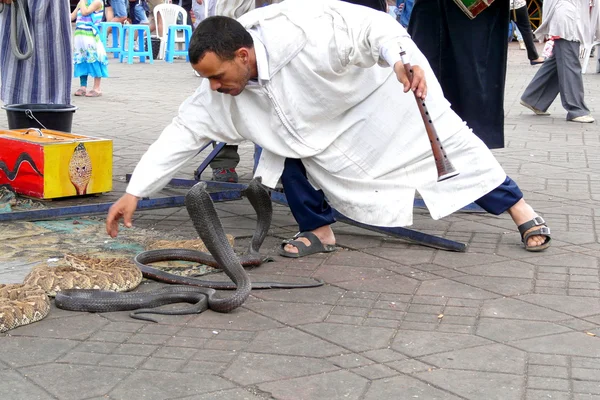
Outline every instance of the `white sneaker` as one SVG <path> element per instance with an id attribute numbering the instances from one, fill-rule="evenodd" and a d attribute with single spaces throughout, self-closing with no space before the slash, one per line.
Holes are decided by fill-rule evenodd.
<path id="1" fill-rule="evenodd" d="M 540 110 L 526 103 L 522 100 L 521 99 L 520 104 L 534 112 L 536 115 L 545 116 L 550 115 L 550 113 L 549 112 Z"/>
<path id="2" fill-rule="evenodd" d="M 584 115 L 586 116 L 582 116 L 576 117 L 570 120 L 572 122 L 587 123 L 591 123 L 595 122 L 595 120 L 593 116 L 589 115 Z"/>
<path id="3" fill-rule="evenodd" d="M 522 50 L 526 50 L 526 45 L 525 47 L 524 41 L 520 40 L 522 41 L 519 41 L 519 49 Z"/>

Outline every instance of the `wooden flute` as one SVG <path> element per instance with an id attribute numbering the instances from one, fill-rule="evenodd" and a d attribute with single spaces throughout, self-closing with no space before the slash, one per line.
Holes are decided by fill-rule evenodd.
<path id="1" fill-rule="evenodd" d="M 434 126 L 424 101 L 418 97 L 416 92 L 413 92 L 416 101 L 420 112 L 428 135 L 438 174 L 438 182 L 457 176 L 459 173 L 454 167 L 448 158 Z M 412 86 L 413 72 L 411 65 L 403 61 L 404 50 L 400 54 L 404 67 L 410 83 Z"/>

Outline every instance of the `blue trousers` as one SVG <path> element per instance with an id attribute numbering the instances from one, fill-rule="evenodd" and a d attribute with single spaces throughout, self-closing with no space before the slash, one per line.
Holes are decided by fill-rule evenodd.
<path id="1" fill-rule="evenodd" d="M 322 226 L 329 225 L 335 222 L 332 209 L 327 202 L 323 191 L 314 189 L 307 179 L 306 170 L 300 159 L 292 159 L 288 158 L 285 162 L 285 167 L 281 179 L 286 197 L 291 211 L 299 226 L 299 232 L 312 231 Z M 474 202 L 490 214 L 499 215 L 506 211 L 520 200 L 523 195 L 517 184 L 511 178 L 507 176 L 504 182 L 492 191 Z"/>

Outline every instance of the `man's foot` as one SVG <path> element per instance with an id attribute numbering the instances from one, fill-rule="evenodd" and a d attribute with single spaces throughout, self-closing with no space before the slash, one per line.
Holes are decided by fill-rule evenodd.
<path id="1" fill-rule="evenodd" d="M 531 251 L 542 251 L 549 247 L 551 241 L 550 230 L 543 219 L 537 215 L 533 209 L 526 203 L 524 199 L 521 199 L 507 211 L 508 212 L 517 226 L 521 235 L 526 250 Z"/>
<path id="2" fill-rule="evenodd" d="M 335 251 L 335 237 L 330 225 L 326 225 L 309 232 L 300 233 L 293 238 L 283 242 L 279 254 L 283 256 L 294 258 L 321 252 L 330 252 Z M 301 244 L 305 246 L 303 248 Z"/>
<path id="3" fill-rule="evenodd" d="M 235 168 L 213 168 L 212 179 L 214 181 L 222 182 L 237 183 L 238 181 L 238 175 Z"/>

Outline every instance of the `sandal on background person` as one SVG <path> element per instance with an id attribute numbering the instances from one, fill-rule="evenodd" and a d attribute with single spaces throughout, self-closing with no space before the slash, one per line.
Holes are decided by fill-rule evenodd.
<path id="1" fill-rule="evenodd" d="M 97 90 L 92 90 L 85 94 L 85 97 L 98 97 L 102 96 L 102 92 L 96 91 Z"/>

